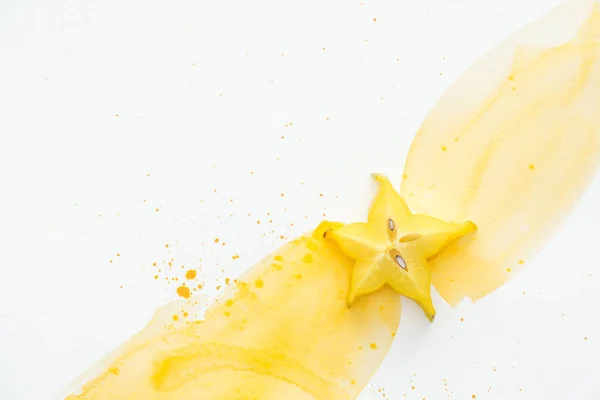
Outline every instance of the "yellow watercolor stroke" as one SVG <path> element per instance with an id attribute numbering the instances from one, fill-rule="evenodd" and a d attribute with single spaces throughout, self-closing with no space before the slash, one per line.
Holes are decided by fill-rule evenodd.
<path id="1" fill-rule="evenodd" d="M 454 243 L 430 263 L 433 285 L 449 303 L 455 305 L 466 295 L 475 301 L 501 286 L 543 246 L 572 208 L 597 170 L 600 150 L 600 3 L 586 1 L 567 3 L 507 40 L 471 68 L 442 98 L 426 118 L 413 143 L 407 159 L 401 194 L 414 211 L 449 221 L 473 220 L 479 231 L 472 237 Z M 472 242 L 465 247 L 465 240 Z"/>
<path id="2" fill-rule="evenodd" d="M 240 279 L 235 289 L 207 310 L 204 322 L 190 324 L 174 330 L 164 329 L 162 334 L 132 340 L 100 376 L 86 384 L 79 394 L 71 395 L 68 399 L 106 400 L 121 399 L 291 399 L 353 399 L 358 395 L 379 366 L 392 343 L 400 319 L 400 296 L 388 288 L 366 297 L 358 299 L 348 308 L 347 301 L 353 262 L 344 255 L 333 242 L 323 239 L 323 234 L 332 224 L 324 223 L 311 236 L 303 237 L 286 244 L 245 273 Z M 154 321 L 150 326 L 167 325 L 167 313 L 162 313 L 162 320 Z"/>

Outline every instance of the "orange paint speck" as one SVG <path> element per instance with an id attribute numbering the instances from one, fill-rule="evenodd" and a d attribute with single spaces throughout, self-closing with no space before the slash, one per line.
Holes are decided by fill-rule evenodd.
<path id="1" fill-rule="evenodd" d="M 165 248 L 169 248 L 169 244 L 165 244 Z"/>
<path id="2" fill-rule="evenodd" d="M 216 243 L 220 242 L 219 241 L 219 238 L 215 238 L 214 241 Z"/>
<path id="3" fill-rule="evenodd" d="M 197 272 L 196 274 L 196 270 L 188 270 L 185 275 L 187 279 L 192 279 L 196 278 Z"/>
<path id="4" fill-rule="evenodd" d="M 181 286 L 177 288 L 177 294 L 181 297 L 186 298 L 186 299 L 190 297 L 190 291 L 188 287 L 184 286 Z"/>
<path id="5" fill-rule="evenodd" d="M 303 260 L 304 263 L 312 263 L 314 259 L 313 258 L 312 254 L 308 253 L 304 255 Z"/>

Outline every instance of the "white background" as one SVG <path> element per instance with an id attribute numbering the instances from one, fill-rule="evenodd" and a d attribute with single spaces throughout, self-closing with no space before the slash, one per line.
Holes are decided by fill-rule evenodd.
<path id="1" fill-rule="evenodd" d="M 183 277 L 181 266 L 201 268 L 206 293 L 212 296 L 225 277 L 234 277 L 281 243 L 308 230 L 325 217 L 349 222 L 364 218 L 374 189 L 369 173 L 385 172 L 398 184 L 410 142 L 426 112 L 461 72 L 494 44 L 554 6 L 559 1 L 488 0 L 367 1 L 194 1 L 148 2 L 14 1 L 0 1 L 0 394 L 2 400 L 50 399 L 93 362 L 144 326 L 157 306 L 176 298 L 176 283 L 166 283 L 166 277 Z M 406 301 L 399 335 L 387 358 L 361 399 L 460 399 L 589 399 L 600 399 L 600 325 L 597 318 L 600 301 L 597 248 L 600 229 L 600 182 L 596 180 L 563 229 L 522 275 L 483 300 L 450 308 L 436 295 L 437 317 L 430 325 L 416 307 Z M 153 262 L 160 263 L 174 257 L 174 267 L 155 280 Z"/>

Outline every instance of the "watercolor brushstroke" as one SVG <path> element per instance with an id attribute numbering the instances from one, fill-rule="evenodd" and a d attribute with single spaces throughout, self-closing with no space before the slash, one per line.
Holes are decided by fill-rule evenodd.
<path id="1" fill-rule="evenodd" d="M 454 304 L 465 296 L 477 299 L 499 287 L 512 275 L 506 268 L 519 268 L 519 260 L 527 260 L 572 207 L 596 169 L 598 161 L 600 93 L 600 7 L 596 2 L 570 2 L 507 40 L 467 72 L 438 103 L 419 130 L 407 161 L 401 193 L 413 211 L 452 222 L 473 220 L 480 230 L 451 244 L 431 262 L 432 282 L 445 299 Z M 353 262 L 322 235 L 329 225 L 322 225 L 313 233 L 289 242 L 248 270 L 229 291 L 207 310 L 204 320 L 174 324 L 171 315 L 182 307 L 180 301 L 161 308 L 147 327 L 95 367 L 90 380 L 75 383 L 77 389 L 65 398 L 70 400 L 163 399 L 355 399 L 378 368 L 392 343 L 401 316 L 400 295 L 386 287 L 347 306 Z M 547 43 L 531 43 L 531 38 L 549 38 Z"/>
<path id="2" fill-rule="evenodd" d="M 457 241 L 431 262 L 433 284 L 445 300 L 455 306 L 464 296 L 476 301 L 501 286 L 530 260 L 557 229 L 596 173 L 600 151 L 600 3 L 589 1 L 568 2 L 508 39 L 468 70 L 440 100 L 426 118 L 413 143 L 407 159 L 401 193 L 413 210 L 449 221 L 473 220 L 479 228 L 468 247 Z"/>

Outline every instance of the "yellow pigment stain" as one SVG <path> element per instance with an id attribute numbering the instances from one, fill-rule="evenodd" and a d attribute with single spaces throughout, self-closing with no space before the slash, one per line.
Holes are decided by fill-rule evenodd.
<path id="1" fill-rule="evenodd" d="M 179 286 L 177 289 L 177 294 L 181 297 L 186 298 L 186 299 L 190 297 L 190 291 L 188 287 L 184 286 Z"/>
<path id="2" fill-rule="evenodd" d="M 195 279 L 197 274 L 196 270 L 188 270 L 186 273 L 186 279 Z"/>
<path id="3" fill-rule="evenodd" d="M 312 263 L 314 259 L 313 258 L 312 254 L 308 253 L 304 255 L 303 259 L 302 259 L 304 263 Z"/>
<path id="4" fill-rule="evenodd" d="M 318 250 L 318 246 L 313 242 L 312 241 L 308 241 L 306 244 L 307 248 L 312 251 L 316 251 Z"/>
<path id="5" fill-rule="evenodd" d="M 506 268 L 516 254 L 528 256 L 539 250 L 570 212 L 596 171 L 600 157 L 600 120 L 597 116 L 600 108 L 600 4 L 586 5 L 581 2 L 569 2 L 503 43 L 502 50 L 493 51 L 472 67 L 449 89 L 425 119 L 409 151 L 401 193 L 413 211 L 448 221 L 472 221 L 479 227 L 472 237 L 450 244 L 444 252 L 430 262 L 433 284 L 445 300 L 455 306 L 464 296 L 477 300 L 501 286 L 509 279 Z M 579 29 L 568 31 L 563 20 L 569 7 L 590 7 Z M 447 143 L 460 137 L 449 152 L 440 152 L 440 143 Z M 546 46 L 530 44 L 528 37 L 545 38 Z M 428 188 L 435 186 L 435 196 Z M 518 81 L 518 90 L 512 91 Z"/>
<path id="6" fill-rule="evenodd" d="M 115 400 L 121 398 L 137 398 L 151 400 L 195 398 L 219 399 L 240 398 L 240 393 L 249 398 L 299 400 L 330 399 L 353 399 L 357 397 L 382 361 L 391 345 L 400 319 L 400 297 L 387 287 L 347 308 L 347 297 L 353 263 L 333 242 L 322 238 L 323 230 L 317 229 L 314 234 L 297 238 L 279 248 L 276 256 L 268 256 L 243 274 L 226 298 L 210 306 L 201 322 L 180 326 L 173 323 L 173 315 L 182 316 L 182 303 L 174 303 L 157 312 L 147 329 L 130 340 L 114 357 L 119 361 L 120 375 L 100 374 L 69 400 Z M 304 262 L 308 243 L 314 243 L 318 249 L 311 252 L 312 262 L 309 269 Z M 377 336 L 377 351 L 364 351 L 362 343 L 372 343 L 374 332 Z M 273 262 L 282 267 L 277 271 L 272 269 Z M 110 360 L 103 370 L 114 366 Z M 385 312 L 378 311 L 384 306 Z"/>

